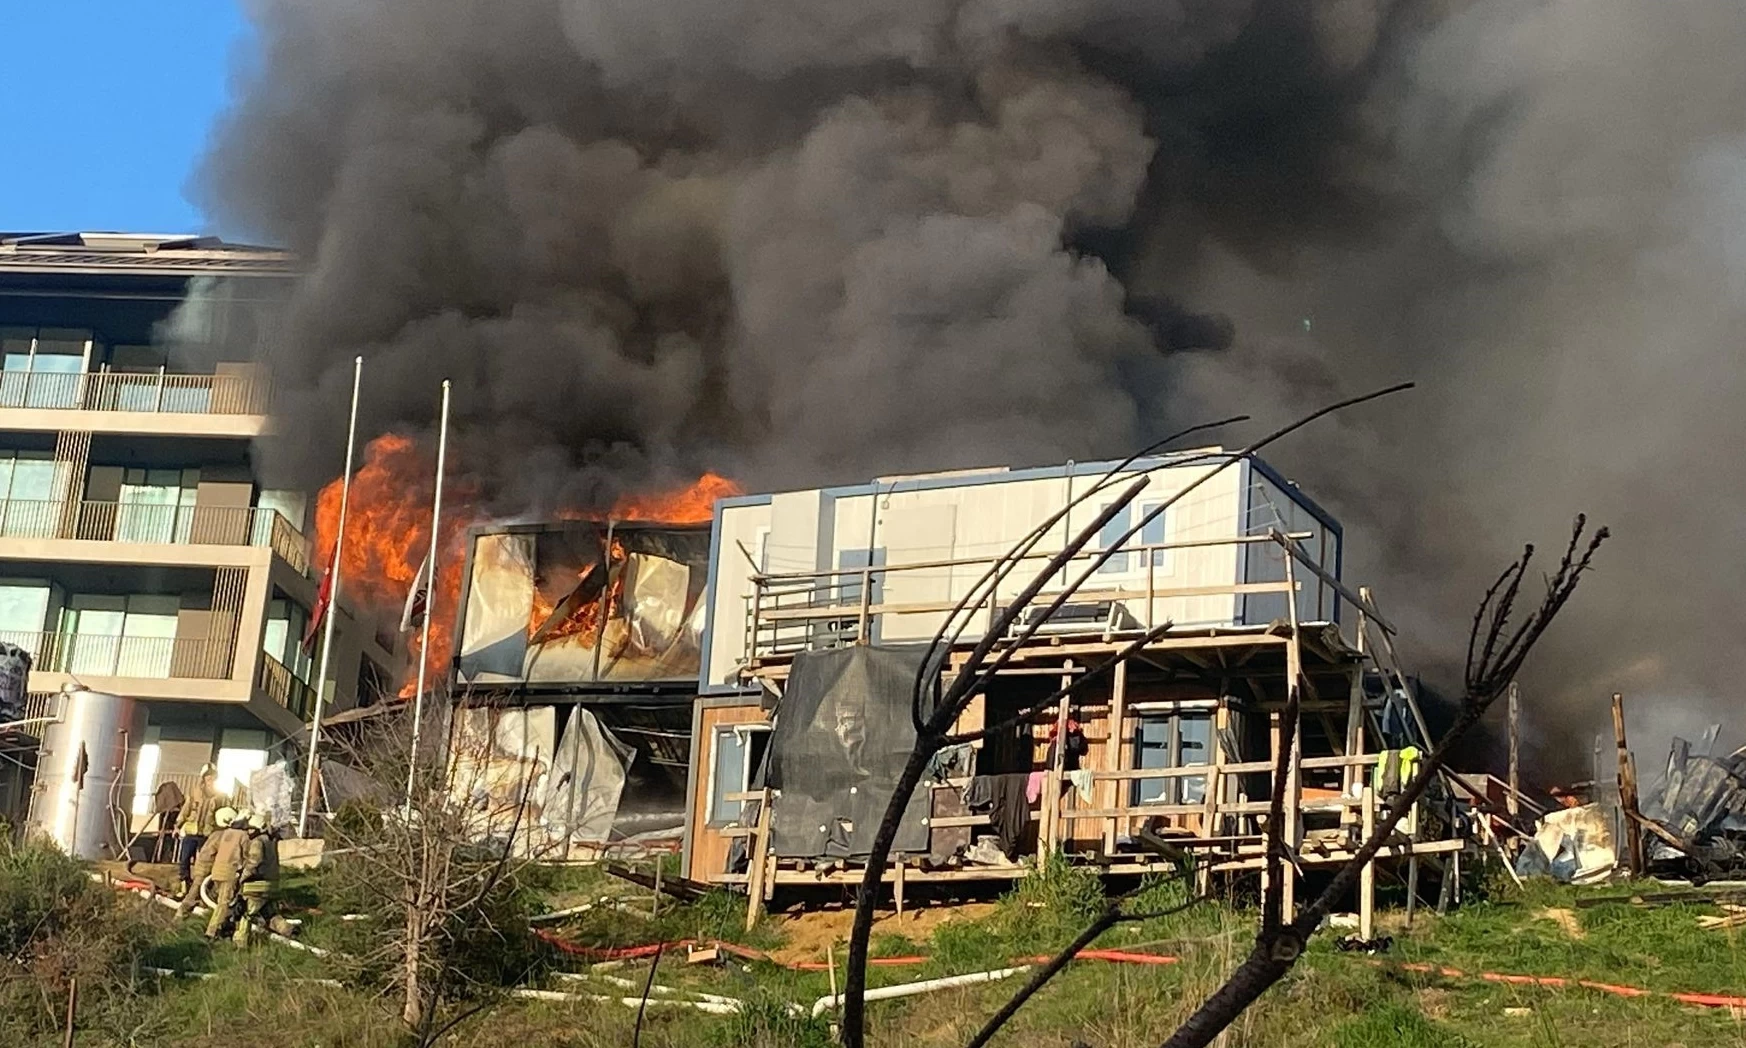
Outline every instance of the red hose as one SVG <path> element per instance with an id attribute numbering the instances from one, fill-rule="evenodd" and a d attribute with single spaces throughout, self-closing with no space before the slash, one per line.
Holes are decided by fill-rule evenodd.
<path id="1" fill-rule="evenodd" d="M 1532 985 L 1550 988 L 1566 988 L 1575 986 L 1629 998 L 1650 996 L 1667 998 L 1685 1003 L 1708 1007 L 1746 1008 L 1746 997 L 1701 993 L 1658 991 L 1642 988 L 1555 976 L 1542 976 L 1487 972 L 1470 975 L 1454 968 L 1423 963 L 1404 963 L 1396 966 L 1402 970 L 1431 973 L 1450 978 L 1474 978 L 1491 982 L 1516 985 Z M 1385 961 L 1371 960 L 1371 965 L 1386 966 Z"/>

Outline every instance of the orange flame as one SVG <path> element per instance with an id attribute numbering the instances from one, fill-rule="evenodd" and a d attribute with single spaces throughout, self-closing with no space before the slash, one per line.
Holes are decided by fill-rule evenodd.
<path id="1" fill-rule="evenodd" d="M 340 586 L 344 603 L 382 615 L 399 616 L 430 546 L 430 512 L 434 480 L 433 457 L 407 436 L 389 432 L 369 442 L 350 489 Z M 472 479 L 452 474 L 445 487 L 436 583 L 430 602 L 430 650 L 423 655 L 430 687 L 443 680 L 452 658 L 467 529 L 488 519 L 479 509 L 480 489 Z M 684 488 L 626 496 L 604 515 L 569 508 L 554 515 L 559 519 L 603 519 L 696 523 L 711 520 L 716 499 L 741 493 L 737 485 L 716 473 L 707 473 Z M 338 478 L 322 488 L 316 507 L 316 548 L 318 563 L 330 563 L 337 533 L 342 484 Z M 601 601 L 584 601 L 548 631 L 548 636 L 595 635 Z M 529 633 L 546 623 L 555 609 L 537 595 Z M 402 697 L 411 697 L 416 684 L 411 673 L 401 689 Z M 406 642 L 416 658 L 421 639 L 415 630 Z M 617 542 L 611 556 L 615 565 L 625 557 Z M 613 585 L 622 588 L 622 573 L 612 573 Z M 617 600 L 617 592 L 609 595 L 608 608 Z"/>

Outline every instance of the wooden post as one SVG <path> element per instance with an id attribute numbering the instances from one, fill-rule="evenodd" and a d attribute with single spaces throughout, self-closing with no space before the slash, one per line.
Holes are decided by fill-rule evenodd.
<path id="1" fill-rule="evenodd" d="M 1507 698 L 1508 706 L 1508 750 L 1506 810 L 1512 819 L 1519 817 L 1519 687 L 1513 680 L 1510 685 Z"/>
<path id="2" fill-rule="evenodd" d="M 78 996 L 78 982 L 76 977 L 71 977 L 69 981 L 69 991 L 63 1041 L 63 1048 L 73 1048 L 74 1040 L 76 1011 Z"/>
<path id="3" fill-rule="evenodd" d="M 1612 697 L 1612 713 L 1618 756 L 1617 773 L 1621 807 L 1626 817 L 1622 821 L 1626 836 L 1631 874 L 1639 878 L 1644 872 L 1643 834 L 1640 828 L 1636 779 L 1633 761 L 1627 742 L 1621 693 L 1614 693 Z"/>
<path id="4" fill-rule="evenodd" d="M 1294 570 L 1294 555 L 1290 547 L 1283 548 L 1290 630 L 1286 653 L 1288 702 L 1293 708 L 1294 722 L 1291 726 L 1291 743 L 1287 764 L 1287 779 L 1284 792 L 1284 824 L 1281 837 L 1287 851 L 1287 860 L 1281 872 L 1284 879 L 1281 901 L 1281 920 L 1289 923 L 1295 916 L 1296 859 L 1302 844 L 1301 799 L 1302 719 L 1300 706 L 1304 681 L 1299 617 L 1297 613 L 1298 590 Z"/>
<path id="5" fill-rule="evenodd" d="M 1374 939 L 1375 869 L 1375 862 L 1373 858 L 1361 868 L 1359 898 L 1360 938 L 1366 941 Z M 1373 789 L 1368 785 L 1363 785 L 1361 796 L 1361 829 L 1363 840 L 1368 841 L 1375 831 L 1376 815 L 1376 799 Z"/>
<path id="6" fill-rule="evenodd" d="M 1407 892 L 1405 919 L 1406 926 L 1410 928 L 1417 900 L 1417 896 L 1419 876 L 1419 858 L 1414 854 L 1408 861 Z"/>
<path id="7" fill-rule="evenodd" d="M 1349 702 L 1344 755 L 1349 758 L 1362 754 L 1364 745 L 1362 722 L 1363 704 L 1362 665 L 1358 664 L 1350 671 Z M 1355 784 L 1361 781 L 1362 774 L 1360 765 L 1349 762 L 1342 770 L 1342 800 L 1350 799 Z M 1346 824 L 1351 816 L 1351 809 L 1342 807 L 1341 824 Z"/>
<path id="8" fill-rule="evenodd" d="M 1127 661 L 1123 660 L 1114 667 L 1104 764 L 1112 770 L 1121 771 L 1127 770 L 1132 750 L 1126 731 L 1126 701 Z M 1117 817 L 1111 817 L 1104 821 L 1104 849 L 1106 856 L 1115 854 L 1118 831 L 1125 836 L 1128 832 L 1127 820 Z M 1112 809 L 1127 807 L 1125 791 L 1131 787 L 1127 781 L 1119 780 L 1109 783 L 1101 796 L 1102 802 Z"/>
<path id="9" fill-rule="evenodd" d="M 900 859 L 894 863 L 893 876 L 894 906 L 896 919 L 900 922 L 903 916 L 904 890 L 904 862 Z"/>
<path id="10" fill-rule="evenodd" d="M 771 791 L 765 789 L 762 796 L 756 827 L 753 838 L 754 844 L 748 865 L 748 899 L 745 929 L 749 932 L 754 928 L 762 912 L 765 895 L 765 881 L 767 877 L 767 861 L 770 853 Z"/>
<path id="11" fill-rule="evenodd" d="M 1069 703 L 1067 694 L 1063 694 L 1058 701 L 1052 762 L 1045 776 L 1043 793 L 1040 799 L 1042 807 L 1040 824 L 1038 860 L 1040 864 L 1047 861 L 1057 844 L 1060 830 L 1057 812 L 1061 805 L 1061 799 Z M 1070 659 L 1064 661 L 1060 687 L 1064 689 L 1071 685 L 1074 662 Z"/>

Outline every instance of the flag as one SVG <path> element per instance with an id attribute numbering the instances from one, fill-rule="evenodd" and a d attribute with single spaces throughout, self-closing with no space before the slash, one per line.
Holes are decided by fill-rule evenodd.
<path id="1" fill-rule="evenodd" d="M 325 619 L 328 612 L 332 594 L 333 566 L 331 562 L 322 577 L 318 590 L 315 607 L 302 640 L 302 648 L 305 655 L 312 656 Z"/>
<path id="2" fill-rule="evenodd" d="M 428 555 L 420 564 L 409 592 L 403 611 L 400 627 L 401 632 L 408 633 L 421 625 L 428 606 L 429 591 L 427 583 L 427 570 L 429 566 Z"/>
<path id="3" fill-rule="evenodd" d="M 81 741 L 78 756 L 73 772 L 72 781 L 75 787 L 82 789 L 89 766 L 88 754 L 85 744 Z"/>

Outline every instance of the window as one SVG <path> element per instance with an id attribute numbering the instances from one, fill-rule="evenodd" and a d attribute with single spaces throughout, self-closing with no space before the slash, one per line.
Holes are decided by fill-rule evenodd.
<path id="1" fill-rule="evenodd" d="M 267 732 L 245 729 L 224 729 L 221 734 L 220 747 L 215 764 L 217 773 L 215 785 L 220 792 L 236 796 L 238 785 L 246 789 L 251 774 L 267 764 Z"/>
<path id="2" fill-rule="evenodd" d="M 1100 551 L 1126 544 L 1147 546 L 1160 545 L 1167 541 L 1169 511 L 1161 513 L 1149 520 L 1145 518 L 1160 506 L 1155 502 L 1136 506 L 1131 505 L 1123 508 L 1100 529 L 1096 547 Z M 1146 565 L 1144 552 L 1122 551 L 1112 556 L 1097 570 L 1101 574 L 1125 574 L 1143 571 Z M 1150 553 L 1152 567 L 1167 573 L 1172 569 L 1172 550 L 1154 550 Z M 1124 538 L 1135 523 L 1141 520 L 1145 521 L 1137 535 L 1124 543 Z"/>
<path id="3" fill-rule="evenodd" d="M 136 765 L 136 775 L 130 811 L 134 816 L 150 815 L 155 787 L 155 781 L 161 757 L 161 747 L 159 743 L 161 727 L 147 727 Z"/>
<path id="4" fill-rule="evenodd" d="M 30 328 L 0 328 L 0 406 L 20 407 L 77 407 L 81 393 L 81 377 L 87 366 L 93 341 L 92 332 L 84 329 Z"/>
<path id="5" fill-rule="evenodd" d="M 1115 548 L 1123 544 L 1126 533 L 1129 529 L 1132 505 L 1124 507 L 1112 517 L 1100 530 L 1098 537 L 1098 547 L 1100 551 Z M 1129 572 L 1131 555 L 1125 551 L 1113 555 L 1097 569 L 1100 574 L 1112 574 Z M 1105 506 L 1100 512 L 1109 508 Z"/>
<path id="6" fill-rule="evenodd" d="M 713 827 L 725 826 L 739 820 L 745 802 L 727 799 L 728 795 L 746 792 L 762 762 L 769 738 L 769 725 L 761 723 L 718 726 L 713 734 L 710 794 L 709 825 Z"/>
<path id="7" fill-rule="evenodd" d="M 75 674 L 113 675 L 163 679 L 169 678 L 179 614 L 178 596 L 143 595 L 125 596 L 99 595 L 74 595 L 61 615 L 61 633 L 68 636 L 64 648 L 68 671 Z"/>
<path id="8" fill-rule="evenodd" d="M 1135 741 L 1135 767 L 1141 769 L 1161 769 L 1208 765 L 1211 754 L 1212 716 L 1208 711 L 1172 714 L 1142 715 Z M 1197 775 L 1171 778 L 1143 779 L 1135 780 L 1133 804 L 1196 804 L 1205 799 L 1206 776 Z"/>
<path id="9" fill-rule="evenodd" d="M 49 451 L 0 451 L 0 517 L 0 535 L 11 537 L 52 537 L 57 534 L 63 507 L 59 504 L 65 493 L 66 464 L 54 461 Z"/>
<path id="10" fill-rule="evenodd" d="M 308 615 L 300 606 L 288 600 L 278 599 L 269 602 L 263 642 L 263 651 L 282 664 L 300 681 L 308 684 L 313 676 L 313 659 L 303 650 L 302 641 L 307 628 Z"/>
<path id="11" fill-rule="evenodd" d="M 270 546 L 275 512 L 284 518 L 292 528 L 302 531 L 307 500 L 305 494 L 299 491 L 262 489 L 257 498 L 257 508 L 267 512 L 254 513 L 251 544 L 258 546 Z"/>
<path id="12" fill-rule="evenodd" d="M 117 514 L 116 541 L 151 543 L 184 543 L 188 541 L 198 489 L 199 471 L 170 469 L 129 469 L 124 472 Z"/>
<path id="13" fill-rule="evenodd" d="M 1139 536 L 1142 545 L 1153 546 L 1161 545 L 1167 542 L 1169 511 L 1160 512 L 1155 518 L 1146 521 L 1142 528 Z M 1158 571 L 1167 574 L 1173 569 L 1173 550 L 1156 549 L 1151 551 L 1151 566 Z M 1140 506 L 1140 518 L 1144 519 L 1159 507 L 1157 502 Z"/>
<path id="14" fill-rule="evenodd" d="M 46 583 L 12 582 L 0 583 L 0 638 L 25 648 L 35 654 L 41 649 L 40 635 L 44 632 L 51 587 Z"/>

